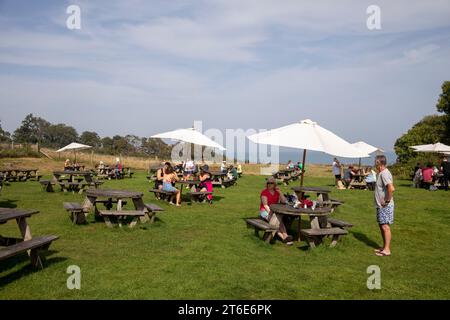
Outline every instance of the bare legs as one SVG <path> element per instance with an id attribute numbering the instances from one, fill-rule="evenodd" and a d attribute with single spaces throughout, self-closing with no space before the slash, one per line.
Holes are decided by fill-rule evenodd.
<path id="1" fill-rule="evenodd" d="M 376 252 L 382 255 L 390 255 L 391 253 L 390 245 L 391 241 L 391 234 L 390 225 L 388 224 L 382 224 L 384 225 L 379 225 L 379 226 L 383 240 L 383 248 L 381 249 Z"/>

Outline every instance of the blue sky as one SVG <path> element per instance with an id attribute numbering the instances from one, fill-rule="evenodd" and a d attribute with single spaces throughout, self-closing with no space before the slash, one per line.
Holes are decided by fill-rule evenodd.
<path id="1" fill-rule="evenodd" d="M 270 129 L 308 118 L 312 119 L 350 142 L 363 140 L 391 151 L 395 140 L 425 115 L 436 113 L 435 106 L 442 82 L 450 79 L 450 1 L 380 1 L 348 0 L 334 1 L 246 0 L 182 1 L 0 1 L 0 118 L 3 128 L 13 132 L 27 113 L 33 113 L 55 123 L 61 122 L 74 126 L 78 131 L 95 130 L 101 135 L 130 134 L 145 136 L 182 127 L 190 127 L 194 120 L 203 120 L 203 128 L 239 128 Z M 366 8 L 373 3 L 381 8 L 381 30 L 369 31 L 366 26 Z M 66 29 L 66 9 L 71 3 L 81 7 L 81 30 Z"/>

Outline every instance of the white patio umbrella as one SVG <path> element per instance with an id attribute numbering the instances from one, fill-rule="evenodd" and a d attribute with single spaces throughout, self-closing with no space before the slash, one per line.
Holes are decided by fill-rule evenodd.
<path id="1" fill-rule="evenodd" d="M 418 145 L 414 146 L 410 146 L 410 148 L 414 149 L 414 151 L 419 152 L 441 153 L 450 153 L 450 146 L 437 142 L 439 143 L 434 144 Z"/>
<path id="2" fill-rule="evenodd" d="M 86 145 L 74 142 L 56 151 L 58 153 L 66 151 L 74 151 L 75 159 L 75 163 L 76 161 L 76 151 L 78 151 L 88 149 L 93 147 Z"/>
<path id="3" fill-rule="evenodd" d="M 256 143 L 261 144 L 275 145 L 285 147 L 300 149 L 304 149 L 303 156 L 303 168 L 305 168 L 306 152 L 308 150 L 323 152 L 335 156 L 350 158 L 355 158 L 370 157 L 367 153 L 358 149 L 348 142 L 309 119 L 296 123 L 275 129 L 248 136 L 248 139 Z M 303 173 L 300 182 L 303 186 Z"/>
<path id="4" fill-rule="evenodd" d="M 203 146 L 210 147 L 221 150 L 221 151 L 226 150 L 224 147 L 209 138 L 193 128 L 186 129 L 180 129 L 163 133 L 157 134 L 150 137 L 152 138 L 169 139 L 198 145 Z M 202 154 L 202 160 L 203 158 L 203 152 Z"/>
<path id="5" fill-rule="evenodd" d="M 354 146 L 358 149 L 368 154 L 369 155 L 375 152 L 378 154 L 380 153 L 384 153 L 384 150 L 380 148 L 370 145 L 363 141 L 359 141 L 352 144 Z M 361 158 L 359 158 L 359 167 L 361 167 Z"/>

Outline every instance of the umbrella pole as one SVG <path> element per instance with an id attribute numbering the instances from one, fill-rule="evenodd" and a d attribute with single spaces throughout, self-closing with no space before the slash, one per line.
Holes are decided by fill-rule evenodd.
<path id="1" fill-rule="evenodd" d="M 304 149 L 303 153 L 302 170 L 301 177 L 300 186 L 303 186 L 304 177 L 305 167 L 306 153 L 306 149 Z"/>

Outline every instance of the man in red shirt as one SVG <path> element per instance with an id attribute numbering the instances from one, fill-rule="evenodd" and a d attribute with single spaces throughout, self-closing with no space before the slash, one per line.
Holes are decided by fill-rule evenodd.
<path id="1" fill-rule="evenodd" d="M 282 216 L 274 213 L 270 209 L 270 205 L 280 203 L 286 203 L 286 199 L 276 184 L 276 180 L 272 177 L 267 180 L 266 184 L 266 188 L 261 192 L 260 215 L 263 219 L 267 221 L 271 225 L 279 229 L 277 233 L 284 243 L 288 245 L 293 245 L 292 237 L 287 234 L 286 228 L 282 220 Z"/>

